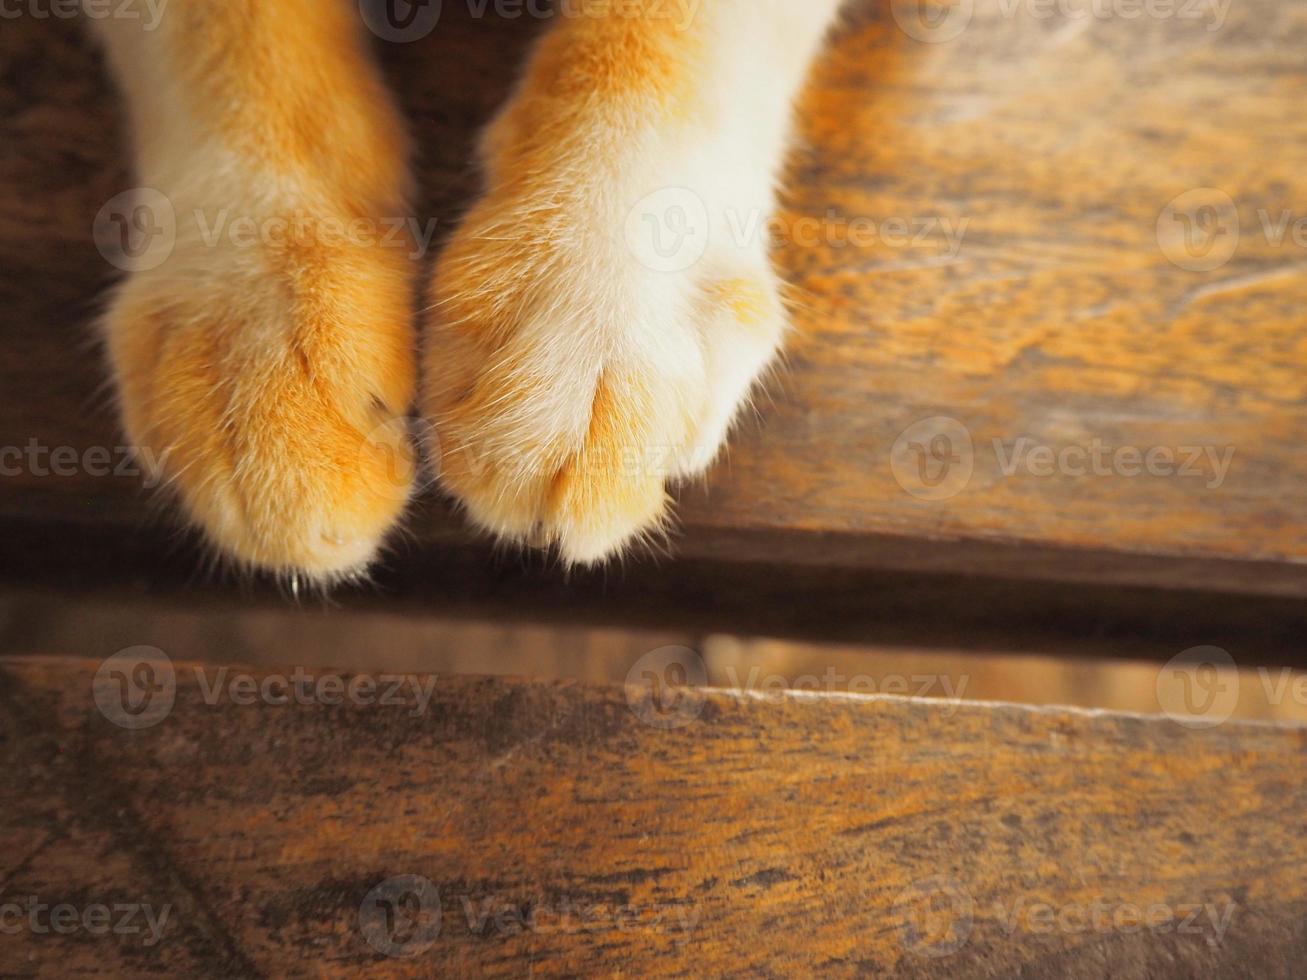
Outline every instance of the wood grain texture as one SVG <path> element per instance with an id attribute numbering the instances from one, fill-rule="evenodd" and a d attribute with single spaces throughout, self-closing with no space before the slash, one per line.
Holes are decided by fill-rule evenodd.
<path id="1" fill-rule="evenodd" d="M 649 690 L 438 677 L 425 710 L 375 704 L 246 706 L 202 693 L 222 677 L 175 663 L 175 703 L 153 727 L 128 732 L 92 701 L 96 663 L 38 659 L 0 664 L 0 821 L 7 844 L 0 861 L 3 900 L 84 906 L 110 901 L 172 908 L 156 944 L 137 934 L 0 932 L 0 960 L 7 975 L 378 976 L 765 976 L 1296 977 L 1305 952 L 1303 729 L 1232 725 L 1188 732 L 1167 719 L 849 697 L 689 695 L 654 701 Z M 440 901 L 401 911 L 396 929 L 382 933 L 367 898 L 379 884 L 403 875 L 427 879 Z M 688 720 L 682 728 L 642 721 Z"/>
<path id="2" fill-rule="evenodd" d="M 908 5 L 857 0 L 804 101 L 800 130 L 810 150 L 797 156 L 775 256 L 796 289 L 798 329 L 786 373 L 707 485 L 684 491 L 676 554 L 686 561 L 1001 577 L 1021 582 L 1104 583 L 1290 597 L 1307 595 L 1307 330 L 1307 252 L 1289 230 L 1277 246 L 1263 230 L 1263 217 L 1302 219 L 1307 128 L 1300 110 L 1307 15 L 1300 6 L 1261 1 L 1231 5 L 1225 17 L 1036 16 L 1035 6 L 978 0 L 964 31 L 944 43 L 921 43 L 902 29 Z M 114 423 L 88 324 L 112 272 L 89 241 L 93 217 L 104 202 L 130 185 L 116 105 L 92 49 L 73 22 L 22 17 L 6 22 L 0 53 L 0 446 L 118 446 Z M 418 44 L 380 47 L 420 145 L 421 213 L 447 230 L 476 185 L 470 161 L 474 132 L 501 101 L 538 23 L 470 15 L 464 4 L 447 4 L 439 28 Z M 100 526 L 120 535 L 167 539 L 135 477 L 48 476 L 25 471 L 0 479 L 0 520 L 32 527 Z M 1220 486 L 1209 462 L 1192 477 L 1003 474 L 1000 460 L 1021 440 L 1053 449 L 1208 449 L 1235 454 Z M 1178 267 L 1158 241 L 1159 218 L 1177 194 L 1214 187 L 1233 199 L 1243 233 L 1228 263 L 1204 273 Z M 946 500 L 921 500 L 903 487 L 916 461 L 898 439 L 917 422 L 946 415 L 965 426 L 974 447 L 974 471 L 967 486 Z M 420 551 L 433 553 L 472 541 L 457 517 L 432 498 L 410 522 Z M 849 223 L 870 220 L 877 234 L 860 242 Z M 950 246 L 937 218 L 966 233 Z M 907 223 L 909 241 L 897 244 L 895 221 Z"/>

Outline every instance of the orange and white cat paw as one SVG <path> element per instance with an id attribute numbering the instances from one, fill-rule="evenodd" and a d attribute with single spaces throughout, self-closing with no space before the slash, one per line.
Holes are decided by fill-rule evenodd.
<path id="1" fill-rule="evenodd" d="M 134 18 L 92 18 L 129 109 L 137 178 L 153 194 L 153 207 L 141 207 L 139 188 L 122 206 L 106 204 L 107 234 L 128 249 L 127 277 L 113 298 L 104 325 L 125 428 L 157 480 L 174 491 L 182 509 L 223 556 L 239 564 L 323 583 L 360 571 L 374 559 L 410 496 L 417 466 L 405 430 L 417 380 L 411 289 L 416 255 L 408 220 L 408 140 L 372 59 L 357 5 L 316 0 L 188 2 L 147 25 Z"/>
<path id="2" fill-rule="evenodd" d="M 521 83 L 481 141 L 486 189 L 438 263 L 424 359 L 424 407 L 440 438 L 442 481 L 476 523 L 502 537 L 554 546 L 568 563 L 597 563 L 668 522 L 668 483 L 704 472 L 715 460 L 742 406 L 782 342 L 786 320 L 777 279 L 768 261 L 767 231 L 791 130 L 792 103 L 840 0 L 722 0 L 698 6 L 688 18 L 669 18 L 667 4 L 638 0 L 619 12 L 609 6 L 558 20 L 536 46 Z"/>
<path id="3" fill-rule="evenodd" d="M 221 554 L 243 566 L 325 583 L 365 570 L 410 498 L 418 466 L 407 435 L 406 414 L 415 394 L 416 354 L 411 321 L 410 260 L 404 251 L 281 238 L 245 245 L 206 243 L 183 218 L 176 245 L 165 263 L 130 276 L 115 295 L 104 322 L 125 428 L 158 482 L 176 493 L 183 510 Z"/>
<path id="4" fill-rule="evenodd" d="M 542 209 L 529 201 L 491 194 L 475 208 L 442 257 L 435 274 L 434 309 L 424 352 L 424 408 L 439 437 L 441 481 L 476 524 L 501 538 L 554 548 L 567 564 L 596 564 L 666 527 L 670 516 L 669 483 L 700 474 L 715 461 L 749 392 L 781 344 L 786 321 L 778 283 L 762 247 L 709 249 L 684 265 L 651 260 L 623 229 L 642 226 L 638 212 L 649 195 L 634 188 L 608 208 L 601 196 L 614 188 L 595 188 L 593 201 L 583 191 L 572 209 Z"/>

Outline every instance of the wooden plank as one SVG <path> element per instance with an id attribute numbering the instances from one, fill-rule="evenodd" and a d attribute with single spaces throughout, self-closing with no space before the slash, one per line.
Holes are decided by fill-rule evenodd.
<path id="1" fill-rule="evenodd" d="M 737 696 L 638 686 L 625 689 L 445 677 L 408 680 L 395 705 L 374 703 L 383 687 L 333 706 L 316 699 L 244 706 L 232 675 L 178 663 L 156 673 L 151 727 L 124 729 L 122 690 L 140 693 L 128 662 L 125 689 L 90 661 L 0 660 L 0 825 L 9 844 L 0 854 L 0 902 L 149 905 L 161 929 L 93 935 L 83 926 L 62 935 L 25 925 L 0 931 L 0 963 L 21 975 L 400 976 L 638 975 L 643 976 L 1298 976 L 1306 949 L 1304 729 L 1229 724 L 1191 731 L 1171 719 L 845 696 Z M 375 888 L 416 891 L 388 928 Z"/>
<path id="2" fill-rule="evenodd" d="M 812 150 L 797 161 L 776 257 L 801 298 L 788 374 L 704 489 L 685 489 L 676 549 L 685 560 L 786 568 L 805 564 L 1068 583 L 1068 597 L 1084 582 L 1303 597 L 1307 590 L 1307 459 L 1298 451 L 1307 433 L 1307 342 L 1302 331 L 1307 257 L 1290 230 L 1277 246 L 1264 232 L 1261 211 L 1276 220 L 1303 200 L 1307 127 L 1299 110 L 1307 13 L 1299 6 L 1255 0 L 1206 17 L 1037 16 L 1025 5 L 978 0 L 963 33 L 943 43 L 920 43 L 900 26 L 910 5 L 858 1 L 804 103 L 802 134 Z M 79 351 L 110 270 L 90 243 L 91 220 L 104 202 L 129 185 L 115 103 L 89 45 L 69 20 L 7 20 L 0 53 L 0 447 L 117 447 L 99 360 Z M 537 23 L 472 15 L 461 4 L 448 4 L 439 28 L 421 42 L 382 51 L 421 145 L 422 215 L 447 228 L 476 185 L 468 162 L 475 130 L 501 100 Z M 67 478 L 24 471 L 0 480 L 0 518 L 49 529 L 98 523 L 127 538 L 148 522 L 149 504 L 135 477 L 92 476 L 78 465 Z M 1201 448 L 1235 455 L 1219 487 L 1209 457 L 1198 460 L 1197 477 L 1033 475 L 1026 467 L 1004 476 L 1001 461 L 1021 440 L 1056 450 Z M 1216 187 L 1234 199 L 1244 233 L 1230 261 L 1211 271 L 1190 271 L 1156 229 L 1170 200 L 1196 187 Z M 909 443 L 925 439 L 915 422 L 943 416 L 961 421 L 972 440 L 974 471 L 967 486 L 945 501 L 917 498 Z M 956 254 L 929 233 L 922 245 L 844 241 L 851 219 L 967 224 Z M 434 499 L 411 522 L 417 542 L 429 550 L 470 544 L 468 531 Z"/>

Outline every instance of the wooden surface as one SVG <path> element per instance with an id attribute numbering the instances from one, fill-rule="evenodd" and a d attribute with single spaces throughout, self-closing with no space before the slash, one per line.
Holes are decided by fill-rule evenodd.
<path id="1" fill-rule="evenodd" d="M 289 595 L 203 571 L 193 553 L 173 539 L 162 545 L 153 535 L 106 527 L 17 523 L 1 530 L 5 549 L 0 575 L 13 588 L 50 596 L 82 595 L 120 603 L 123 609 L 194 608 L 221 620 L 225 612 L 254 608 L 299 609 L 326 620 L 341 612 L 380 612 L 417 617 L 437 615 L 477 620 L 716 632 L 849 643 L 1095 658 L 1167 661 L 1192 646 L 1214 645 L 1228 650 L 1241 666 L 1307 666 L 1307 605 L 1297 598 L 1083 584 L 963 575 L 712 561 L 641 563 L 610 571 L 568 575 L 513 556 L 488 557 L 482 548 L 428 547 L 389 562 L 365 590 L 294 602 Z"/>
<path id="2" fill-rule="evenodd" d="M 635 976 L 1298 977 L 1305 954 L 1303 730 L 1232 725 L 1191 732 L 1166 719 L 884 699 L 686 694 L 653 702 L 649 687 L 609 688 L 438 677 L 428 705 L 237 705 L 226 693 L 209 705 L 202 692 L 223 678 L 177 662 L 172 709 L 138 731 L 119 727 L 118 687 L 95 685 L 96 663 L 42 660 L 0 662 L 0 833 L 0 904 L 148 904 L 163 925 L 152 945 L 144 932 L 39 934 L 10 914 L 0 935 L 0 971 L 6 976 L 505 976 L 630 975 Z M 383 881 L 418 875 L 437 895 L 385 933 L 368 897 Z"/>
<path id="3" fill-rule="evenodd" d="M 34 651 L 77 651 L 85 657 L 102 657 L 143 643 L 164 650 L 174 659 L 216 664 L 237 662 L 274 669 L 290 662 L 372 673 L 412 672 L 573 680 L 595 684 L 621 684 L 640 657 L 665 646 L 691 647 L 701 654 L 709 686 L 890 694 L 1078 707 L 1150 714 L 1162 711 L 1157 685 L 1166 668 L 1155 663 L 1087 660 L 1081 657 L 1016 655 L 944 648 L 882 647 L 743 638 L 719 633 L 582 626 L 575 623 L 529 624 L 420 616 L 385 605 L 343 616 L 266 604 L 227 604 L 219 612 L 193 602 L 123 601 L 119 597 L 0 593 L 0 657 Z M 1300 700 L 1290 694 L 1307 672 L 1243 663 L 1232 719 L 1307 723 L 1307 685 Z"/>
<path id="4" fill-rule="evenodd" d="M 944 43 L 920 43 L 898 27 L 889 5 L 857 1 L 805 101 L 801 130 L 811 150 L 797 159 L 776 261 L 798 288 L 797 332 L 786 373 L 707 486 L 684 491 L 676 562 L 647 573 L 665 591 L 692 563 L 784 571 L 802 582 L 804 564 L 876 575 L 990 576 L 1038 587 L 1061 584 L 1068 604 L 1121 585 L 1298 599 L 1307 593 L 1307 329 L 1307 251 L 1289 230 L 1278 247 L 1261 234 L 1258 212 L 1304 218 L 1307 126 L 1301 113 L 1307 9 L 1263 0 L 1232 5 L 1218 30 L 1214 18 L 1036 17 L 1023 7 L 979 0 L 965 32 Z M 92 247 L 89 230 L 99 206 L 132 183 L 124 165 L 120 117 L 94 53 L 73 22 L 17 17 L 0 38 L 0 446 L 118 446 L 118 437 L 88 323 L 112 271 Z M 438 30 L 419 43 L 382 49 L 421 146 L 422 212 L 448 228 L 476 183 L 468 163 L 475 130 L 501 100 L 536 26 L 527 20 L 472 19 L 461 4 L 449 4 Z M 49 544 L 30 560 L 56 576 L 87 575 L 81 530 L 102 535 L 120 551 L 153 547 L 148 564 L 160 564 L 172 534 L 134 478 L 22 475 L 0 478 L 0 527 Z M 994 439 L 1008 452 L 1019 439 L 1046 446 L 1235 451 L 1220 487 L 1203 478 L 1001 474 Z M 1231 259 L 1210 272 L 1179 268 L 1158 241 L 1159 216 L 1177 194 L 1215 186 L 1235 200 L 1243 234 Z M 945 415 L 964 424 L 975 450 L 971 482 L 945 501 L 914 497 L 911 448 L 895 442 L 918 421 Z M 438 499 L 427 500 L 395 562 L 429 565 L 447 548 L 488 556 Z M 843 242 L 848 218 L 921 223 L 943 218 L 966 231 L 955 254 L 929 233 L 923 246 Z M 793 222 L 836 214 L 819 230 Z"/>

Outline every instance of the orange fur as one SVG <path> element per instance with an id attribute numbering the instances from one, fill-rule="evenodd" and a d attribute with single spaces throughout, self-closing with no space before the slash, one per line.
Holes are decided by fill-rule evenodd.
<path id="1" fill-rule="evenodd" d="M 326 579 L 364 569 L 406 505 L 417 466 L 401 420 L 414 398 L 416 375 L 410 243 L 381 243 L 383 220 L 402 219 L 408 186 L 405 137 L 345 5 L 315 0 L 172 1 L 158 33 L 146 34 L 128 22 L 102 22 L 111 55 L 135 104 L 142 175 L 168 196 L 176 211 L 177 240 L 174 252 L 160 267 L 130 275 L 107 312 L 105 328 L 126 427 L 133 441 L 163 460 L 163 476 L 196 522 L 221 551 L 250 566 Z M 247 220 L 267 230 L 245 246 L 225 237 L 205 241 L 199 220 L 209 225 Z M 372 221 L 370 238 L 341 232 L 359 219 Z M 154 91 L 154 76 L 174 81 L 165 92 Z"/>
<path id="2" fill-rule="evenodd" d="M 401 208 L 409 189 L 407 139 L 379 75 L 366 52 L 351 5 L 327 0 L 225 0 L 220 3 L 172 0 L 177 20 L 169 32 L 168 62 L 189 111 L 230 148 L 249 155 L 257 166 L 320 185 L 346 219 Z"/>
<path id="3" fill-rule="evenodd" d="M 719 233 L 729 212 L 767 211 L 785 143 L 789 103 L 837 1 L 704 0 L 686 24 L 669 17 L 665 0 L 627 0 L 560 19 L 536 47 L 521 85 L 482 141 L 487 187 L 438 263 L 433 320 L 425 344 L 425 409 L 435 423 L 442 480 L 478 524 L 506 537 L 556 545 L 568 562 L 597 562 L 666 522 L 666 482 L 706 471 L 783 336 L 784 313 L 763 244 L 711 242 L 686 268 L 664 270 L 623 237 L 623 226 L 653 218 L 641 205 L 668 189 L 701 203 Z M 136 122 L 140 182 L 164 194 L 177 214 L 176 247 L 163 264 L 130 275 L 104 320 L 127 431 L 154 455 L 191 516 L 222 551 L 250 565 L 327 580 L 361 570 L 373 559 L 412 491 L 417 463 L 401 424 L 416 387 L 409 249 L 329 236 L 328 228 L 405 216 L 409 182 L 404 131 L 366 50 L 353 0 L 171 0 L 157 33 L 117 18 L 98 21 Z M 202 233 L 220 213 L 261 225 L 305 219 L 306 234 L 259 236 L 246 246 Z"/>
<path id="4" fill-rule="evenodd" d="M 770 311 L 771 301 L 764 287 L 758 283 L 747 279 L 730 279 L 713 282 L 705 291 L 709 302 L 721 304 L 732 316 L 735 322 L 747 327 L 761 324 Z"/>
<path id="5" fill-rule="evenodd" d="M 470 211 L 437 265 L 433 286 L 434 314 L 425 343 L 425 407 L 441 436 L 443 482 L 477 524 L 501 536 L 557 546 L 567 562 L 595 562 L 666 522 L 666 481 L 699 472 L 712 462 L 749 383 L 779 343 L 783 321 L 773 275 L 760 248 L 720 272 L 710 262 L 671 279 L 644 268 L 620 245 L 622 220 L 639 194 L 625 187 L 643 169 L 657 188 L 656 159 L 675 145 L 702 142 L 708 103 L 703 94 L 715 64 L 705 24 L 679 30 L 667 19 L 642 11 L 641 15 L 563 18 L 541 42 L 515 95 L 487 133 L 482 149 L 487 176 L 486 192 Z M 730 364 L 737 337 L 750 328 L 756 338 L 744 344 L 743 370 Z"/>

